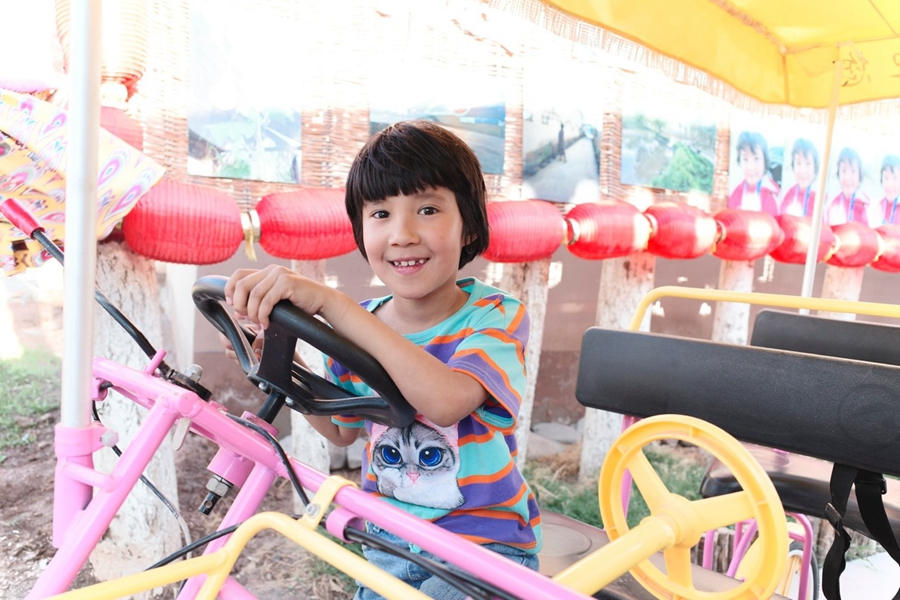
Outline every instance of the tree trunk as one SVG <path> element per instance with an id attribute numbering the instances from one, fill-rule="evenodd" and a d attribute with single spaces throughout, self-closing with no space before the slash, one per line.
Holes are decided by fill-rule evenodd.
<path id="1" fill-rule="evenodd" d="M 527 443 L 530 430 L 535 389 L 538 374 L 547 302 L 550 257 L 533 262 L 504 266 L 500 287 L 521 300 L 528 310 L 530 326 L 525 358 L 527 378 L 525 394 L 521 402 L 516 429 L 516 439 L 518 451 L 516 459 L 519 466 L 524 466 L 527 456 Z"/>
<path id="2" fill-rule="evenodd" d="M 740 345 L 746 345 L 748 338 L 749 316 L 750 305 L 746 303 L 718 302 L 716 308 L 711 338 L 715 341 Z M 754 261 L 729 261 L 722 261 L 717 289 L 744 292 L 752 292 L 754 273 Z"/>
<path id="3" fill-rule="evenodd" d="M 825 271 L 822 292 L 822 297 L 854 301 L 859 301 L 865 267 L 859 267 L 851 268 L 828 265 Z M 817 314 L 823 317 L 844 320 L 855 320 L 856 316 L 852 313 L 831 312 L 821 311 Z"/>
<path id="4" fill-rule="evenodd" d="M 643 297 L 653 288 L 655 257 L 648 253 L 641 253 L 622 258 L 603 260 L 598 301 L 596 324 L 601 327 L 616 329 L 628 329 L 635 310 Z M 602 462 L 613 442 L 621 432 L 622 416 L 616 413 L 587 408 L 585 412 L 579 475 L 582 480 L 589 480 L 597 477 Z M 649 330 L 650 316 L 648 311 L 641 325 L 641 330 Z"/>
<path id="5" fill-rule="evenodd" d="M 148 561 L 165 556 L 183 545 L 177 520 L 145 486 L 138 483 L 111 524 L 107 533 L 91 555 L 91 563 L 98 578 L 106 580 L 139 571 L 147 566 Z M 97 285 L 104 293 L 143 333 L 158 350 L 162 348 L 163 332 L 159 290 L 154 262 L 133 253 L 122 243 L 112 242 L 98 246 Z M 98 306 L 96 310 L 94 353 L 137 369 L 145 368 L 149 360 L 126 333 Z M 146 411 L 130 400 L 113 392 L 97 406 L 104 424 L 118 433 L 119 447 L 126 448 L 143 420 Z M 173 447 L 168 437 L 143 473 L 178 509 L 178 501 Z M 108 472 L 117 460 L 112 450 L 102 449 L 95 454 L 95 465 L 100 471 Z M 180 357 L 170 355 L 166 361 L 174 365 Z M 147 592 L 139 597 L 150 598 L 153 592 Z"/>
<path id="6" fill-rule="evenodd" d="M 309 466 L 326 474 L 330 472 L 329 442 L 311 426 L 305 417 L 296 411 L 291 410 L 291 443 L 290 454 Z M 324 371 L 323 357 L 321 352 L 305 342 L 299 341 L 297 345 L 297 350 L 305 363 L 316 374 L 323 375 Z M 319 282 L 325 282 L 325 259 L 315 261 L 292 261 L 292 269 L 309 278 Z M 294 508 L 295 512 L 302 512 L 302 507 L 299 498 L 294 498 Z"/>

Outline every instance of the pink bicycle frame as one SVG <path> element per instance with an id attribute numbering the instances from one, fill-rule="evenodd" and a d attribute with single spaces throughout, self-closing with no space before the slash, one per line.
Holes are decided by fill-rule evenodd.
<path id="1" fill-rule="evenodd" d="M 99 382 L 110 382 L 116 390 L 149 410 L 146 420 L 109 475 L 93 470 L 91 453 L 103 445 L 104 428 L 94 425 L 85 430 L 71 431 L 57 428 L 57 476 L 54 500 L 54 543 L 59 549 L 29 594 L 28 599 L 43 598 L 67 589 L 174 423 L 181 418 L 190 418 L 192 431 L 208 438 L 220 446 L 219 461 L 249 461 L 251 468 L 222 523 L 222 528 L 239 523 L 255 514 L 275 477 L 287 477 L 287 470 L 274 449 L 261 436 L 230 419 L 220 404 L 204 401 L 191 391 L 176 386 L 151 375 L 155 367 L 152 362 L 143 373 L 103 358 L 94 358 L 95 399 L 101 399 L 106 393 L 99 388 Z M 336 492 L 335 503 L 340 506 L 329 515 L 325 525 L 333 535 L 343 539 L 344 526 L 356 518 L 365 519 L 387 530 L 518 597 L 531 599 L 570 600 L 588 598 L 581 594 L 462 538 L 377 499 L 355 487 L 347 486 Z M 325 475 L 291 458 L 301 484 L 307 489 L 318 490 L 326 479 Z M 230 578 L 220 590 L 220 598 L 254 598 L 241 584 Z M 205 578 L 200 576 L 189 580 L 179 595 L 180 599 L 192 598 Z M 220 548 L 228 538 L 223 536 L 206 547 L 207 554 Z"/>

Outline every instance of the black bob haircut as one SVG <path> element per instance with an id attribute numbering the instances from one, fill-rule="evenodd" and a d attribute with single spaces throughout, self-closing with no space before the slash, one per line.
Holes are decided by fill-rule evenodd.
<path id="1" fill-rule="evenodd" d="M 464 244 L 459 261 L 460 268 L 480 254 L 489 246 L 489 229 L 486 211 L 486 187 L 478 159 L 470 148 L 457 136 L 437 124 L 428 121 L 416 120 L 395 123 L 371 137 L 356 157 L 349 171 L 346 184 L 345 207 L 351 222 L 355 241 L 362 255 L 366 258 L 362 234 L 362 216 L 364 204 L 393 196 L 419 193 L 433 187 L 443 187 L 453 191 L 462 220 Z"/>

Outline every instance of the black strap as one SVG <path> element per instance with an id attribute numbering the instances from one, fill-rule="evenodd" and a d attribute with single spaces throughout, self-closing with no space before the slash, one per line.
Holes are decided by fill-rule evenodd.
<path id="1" fill-rule="evenodd" d="M 836 463 L 833 468 L 830 482 L 831 494 L 831 501 L 826 507 L 826 517 L 835 529 L 835 537 L 824 561 L 822 577 L 822 591 L 827 600 L 841 600 L 839 579 L 846 566 L 845 554 L 850 545 L 850 536 L 843 524 L 843 516 L 846 511 L 851 486 L 855 485 L 857 501 L 862 518 L 873 539 L 879 543 L 899 565 L 900 563 L 900 550 L 884 508 L 882 496 L 886 491 L 886 482 L 881 474 Z M 893 599 L 900 600 L 900 588 Z"/>

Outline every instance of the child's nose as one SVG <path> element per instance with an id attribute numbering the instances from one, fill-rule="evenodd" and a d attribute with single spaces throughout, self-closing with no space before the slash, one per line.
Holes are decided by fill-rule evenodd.
<path id="1" fill-rule="evenodd" d="M 418 241 L 418 237 L 415 225 L 414 219 L 402 216 L 394 219 L 391 238 L 391 242 L 396 245 L 406 245 L 414 243 Z"/>

